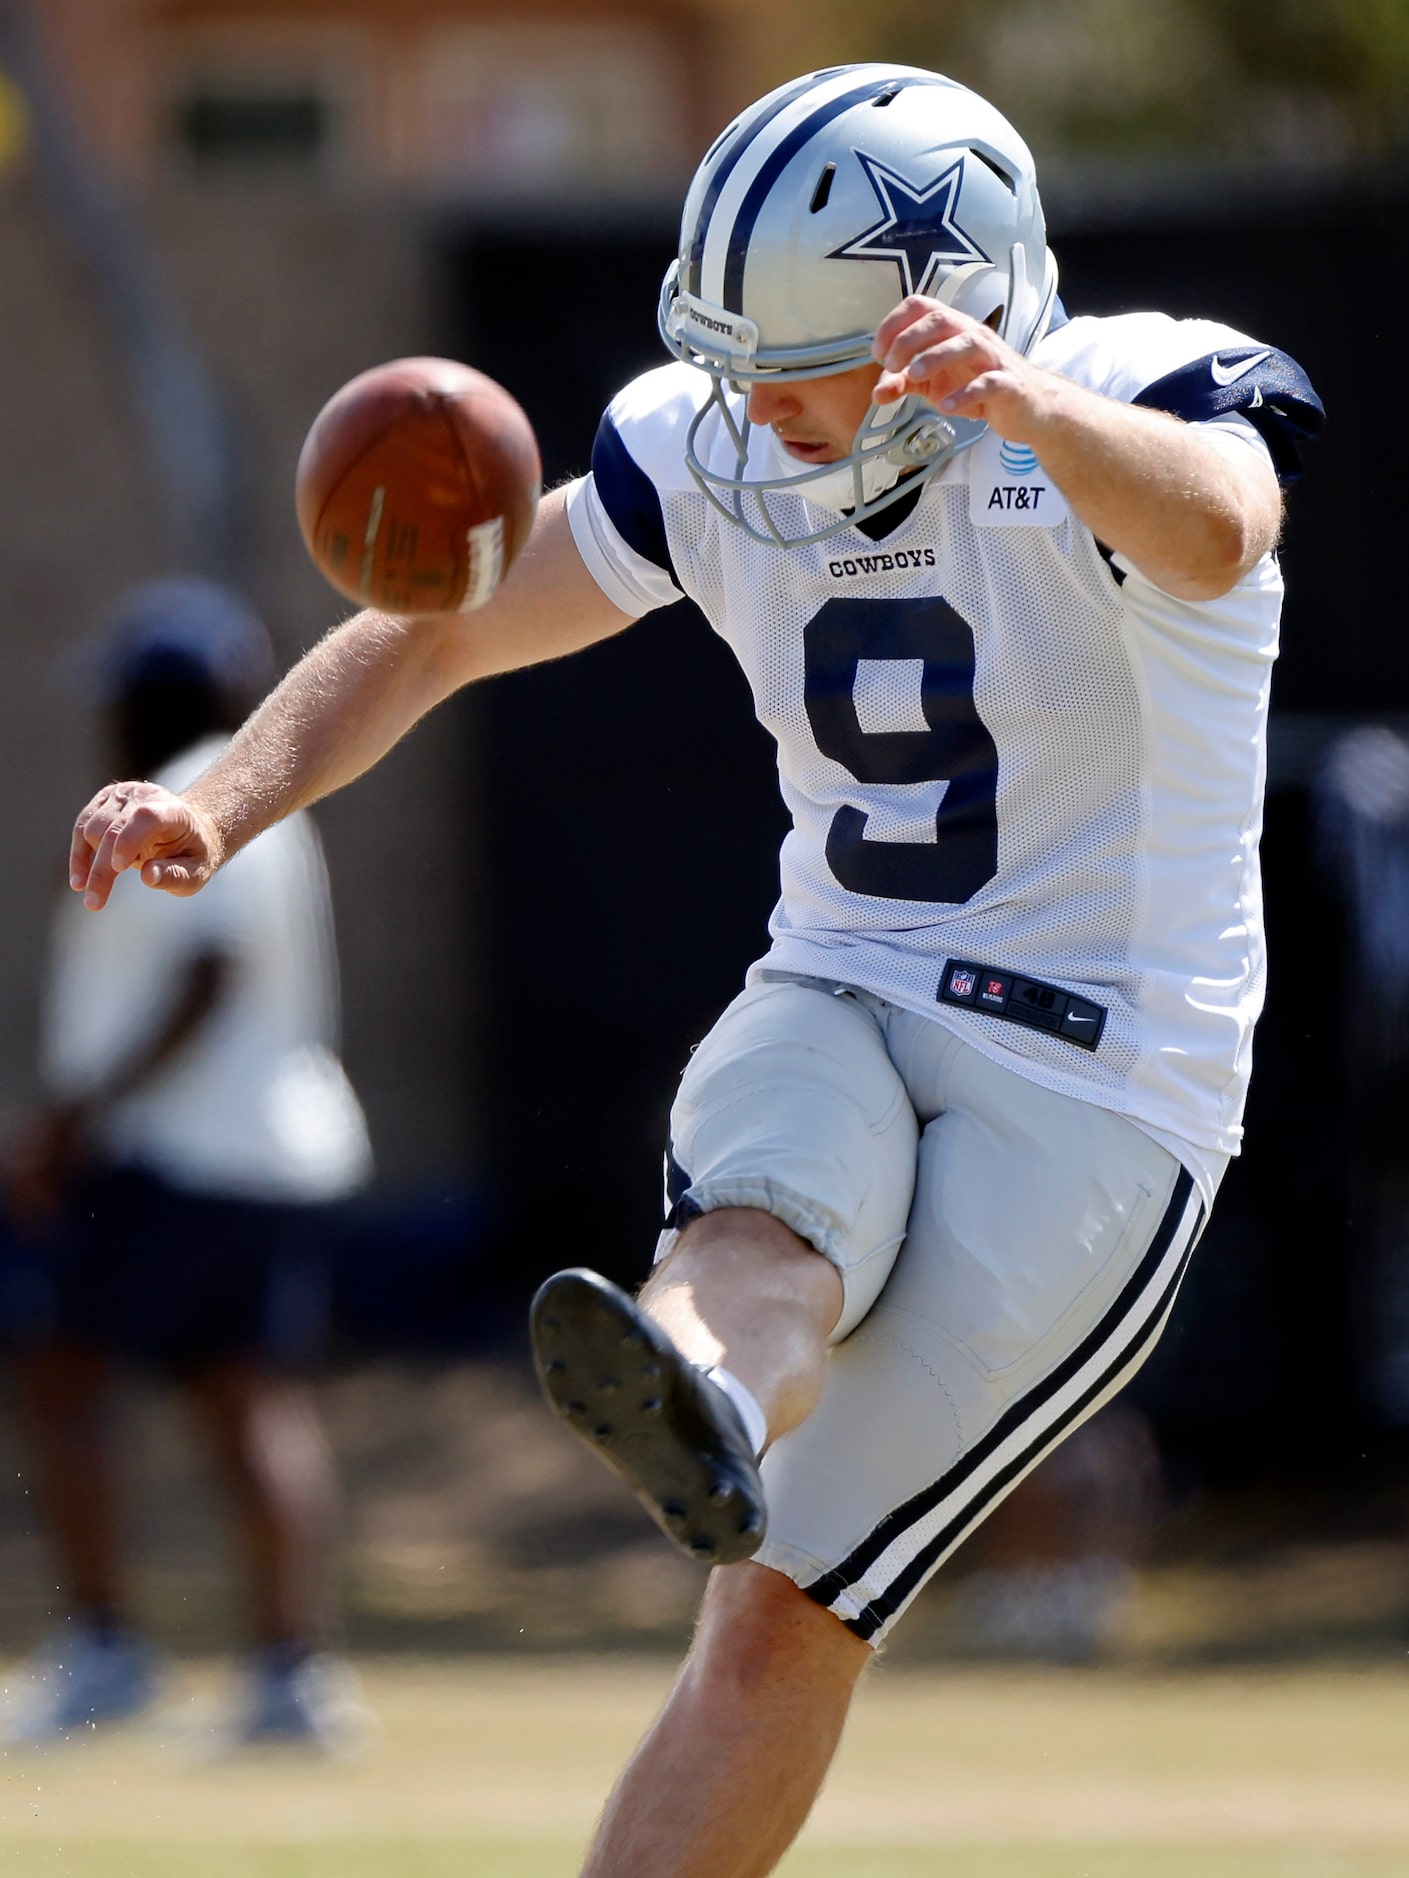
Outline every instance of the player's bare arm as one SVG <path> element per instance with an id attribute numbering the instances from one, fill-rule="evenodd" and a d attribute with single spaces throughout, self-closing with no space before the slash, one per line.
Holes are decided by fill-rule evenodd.
<path id="1" fill-rule="evenodd" d="M 296 665 L 207 772 L 180 796 L 147 781 L 108 784 L 81 812 L 74 827 L 69 881 L 92 911 L 105 906 L 118 873 L 136 868 L 145 885 L 181 896 L 198 891 L 224 861 L 273 823 L 346 785 L 376 763 L 420 718 L 461 687 L 475 679 L 561 657 L 624 629 L 632 619 L 608 600 L 584 568 L 567 525 L 564 490 L 544 498 L 530 541 L 495 598 L 475 613 L 400 618 L 363 611 L 332 631 Z"/>
<path id="2" fill-rule="evenodd" d="M 1176 418 L 1106 397 L 1032 363 L 980 322 L 930 299 L 911 295 L 878 328 L 874 352 L 883 369 L 874 393 L 879 404 L 916 392 L 946 413 L 985 421 L 1002 437 L 1031 446 L 1072 507 L 1100 541 L 1128 558 L 1155 585 L 1181 600 L 1213 600 L 1228 592 L 1275 545 L 1281 521 L 1281 496 L 1271 469 L 1252 452 L 1227 448 Z"/>

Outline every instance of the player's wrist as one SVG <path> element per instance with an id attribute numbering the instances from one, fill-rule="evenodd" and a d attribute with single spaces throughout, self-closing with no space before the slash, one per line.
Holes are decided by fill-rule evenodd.
<path id="1" fill-rule="evenodd" d="M 1003 399 L 993 401 L 998 407 L 989 417 L 991 427 L 1010 442 L 1027 445 L 1051 468 L 1044 453 L 1080 445 L 1079 441 L 1092 416 L 1085 403 L 1088 394 L 1065 378 L 1024 361 L 1021 368 L 1012 375 L 1011 388 Z"/>
<path id="2" fill-rule="evenodd" d="M 234 804 L 222 801 L 218 795 L 203 796 L 198 782 L 179 796 L 190 818 L 192 831 L 198 846 L 203 849 L 207 866 L 212 873 L 216 870 L 239 843 L 232 836 L 237 825 L 237 816 L 233 814 Z"/>

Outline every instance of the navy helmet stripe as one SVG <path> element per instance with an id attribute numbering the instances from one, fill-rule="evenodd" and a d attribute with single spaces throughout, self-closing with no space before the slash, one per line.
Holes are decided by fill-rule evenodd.
<path id="1" fill-rule="evenodd" d="M 825 1605 L 860 1578 L 903 1532 L 923 1518 L 966 1481 L 1042 1404 L 1061 1391 L 1120 1329 L 1163 1263 L 1187 1209 L 1193 1183 L 1188 1171 L 1181 1167 L 1170 1202 L 1144 1257 L 1110 1309 L 1077 1348 L 1032 1392 L 1012 1404 L 984 1438 L 945 1475 L 886 1516 L 845 1560 L 807 1590 L 812 1598 Z"/>
<path id="2" fill-rule="evenodd" d="M 1177 1268 L 1154 1311 L 1148 1314 L 1114 1359 L 1091 1385 L 1053 1421 L 1036 1433 L 1033 1442 L 989 1479 L 871 1601 L 857 1618 L 842 1621 L 858 1636 L 868 1641 L 901 1611 L 908 1599 L 1015 1481 L 1064 1437 L 1136 1362 L 1142 1362 L 1157 1339 L 1184 1278 L 1198 1235 L 1197 1228 L 1191 1235 Z M 1028 1398 L 1028 1413 L 1041 1405 Z"/>
<path id="3" fill-rule="evenodd" d="M 679 587 L 669 549 L 659 493 L 649 477 L 630 454 L 608 412 L 601 418 L 592 449 L 591 466 L 595 489 L 605 511 L 627 545 L 657 568 L 668 573 Z"/>
<path id="4" fill-rule="evenodd" d="M 898 83 L 906 85 L 947 82 L 941 79 L 927 79 L 907 74 L 899 82 L 893 73 L 851 90 L 821 105 L 787 135 L 767 159 L 747 191 L 730 232 L 726 256 L 722 304 L 729 312 L 742 313 L 743 280 L 749 244 L 758 218 L 772 188 L 786 166 L 809 141 L 837 117 L 884 92 L 894 92 Z"/>
<path id="5" fill-rule="evenodd" d="M 772 107 L 753 124 L 746 134 L 736 137 L 720 158 L 696 217 L 694 235 L 684 271 L 683 289 L 697 298 L 701 292 L 703 252 L 711 220 L 724 186 L 746 149 L 750 147 L 760 132 L 801 95 L 835 72 L 828 71 L 809 75 L 790 86 L 779 96 Z"/>

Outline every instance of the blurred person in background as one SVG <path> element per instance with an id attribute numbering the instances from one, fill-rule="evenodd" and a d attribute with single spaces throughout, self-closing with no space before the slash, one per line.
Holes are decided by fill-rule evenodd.
<path id="1" fill-rule="evenodd" d="M 1325 753 L 1313 783 L 1313 799 L 1319 861 L 1339 903 L 1349 981 L 1372 994 L 1354 999 L 1339 1030 L 1348 1199 L 1354 1228 L 1349 1310 L 1364 1421 L 1374 1437 L 1376 1472 L 1383 1470 L 1400 1497 L 1399 1529 L 1404 1532 L 1409 1484 L 1409 1105 L 1409 738 L 1390 724 L 1362 724 L 1337 737 Z"/>
<path id="2" fill-rule="evenodd" d="M 330 1748 L 348 1743 L 362 1716 L 350 1670 L 326 1653 L 336 1633 L 333 1576 L 337 1492 L 331 1457 L 307 1378 L 318 1361 L 325 1333 L 327 1209 L 363 1184 L 371 1164 L 364 1118 L 336 1054 L 337 990 L 329 890 L 317 837 L 307 816 L 295 816 L 248 848 L 214 891 L 187 905 L 126 882 L 103 922 L 69 902 L 57 918 L 42 1017 L 42 1103 L 11 1131 L 0 1170 L 0 1324 L 10 1345 L 17 1400 L 64 1608 L 57 1632 L 13 1685 L 3 1733 L 13 1743 L 42 1743 L 142 1711 L 158 1690 L 154 1652 L 136 1628 L 121 1570 L 118 1465 L 109 1400 L 116 1366 L 131 1361 L 179 1385 L 205 1440 L 242 1557 L 253 1652 L 239 1697 L 215 1723 L 213 1745 L 292 1740 Z M 267 629 L 236 594 L 202 581 L 171 578 L 131 590 L 80 658 L 79 675 L 104 712 L 109 761 L 118 773 L 158 774 L 179 789 L 217 756 L 275 670 Z"/>
<path id="3" fill-rule="evenodd" d="M 972 1542 L 978 1564 L 958 1585 L 955 1606 L 957 1638 L 963 1651 L 977 1655 L 1073 1664 L 1092 1661 L 1116 1641 L 1132 1605 L 1136 1569 L 1164 1500 L 1162 1466 L 1154 1431 L 1145 1414 L 1122 1398 L 1100 1410 L 1030 1474 L 984 1523 Z"/>

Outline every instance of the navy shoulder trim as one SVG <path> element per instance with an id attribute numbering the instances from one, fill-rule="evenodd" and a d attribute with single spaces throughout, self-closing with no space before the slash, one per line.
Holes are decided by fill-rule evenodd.
<path id="1" fill-rule="evenodd" d="M 1301 474 L 1300 443 L 1321 431 L 1325 409 L 1301 367 L 1287 355 L 1271 348 L 1242 345 L 1221 350 L 1177 369 L 1139 392 L 1132 401 L 1194 423 L 1236 412 L 1251 421 L 1267 445 L 1280 481 L 1290 484 Z"/>
<path id="2" fill-rule="evenodd" d="M 592 448 L 591 466 L 596 492 L 619 534 L 633 550 L 671 577 L 679 588 L 667 541 L 660 498 L 653 483 L 628 451 L 608 413 L 603 415 Z"/>

